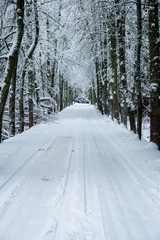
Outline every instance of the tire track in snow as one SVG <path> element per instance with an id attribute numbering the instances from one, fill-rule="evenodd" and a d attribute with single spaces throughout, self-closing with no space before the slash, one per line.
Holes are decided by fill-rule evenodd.
<path id="1" fill-rule="evenodd" d="M 98 186 L 97 185 L 97 175 L 95 170 L 98 168 L 95 168 L 95 161 L 94 163 L 93 158 L 91 159 L 92 154 L 91 154 L 89 159 L 92 161 L 90 163 L 92 167 L 93 177 L 93 182 L 95 185 L 95 197 L 97 200 L 97 206 L 99 210 L 100 216 L 101 227 L 103 235 L 101 239 L 105 240 L 109 240 L 108 230 L 107 232 L 106 229 L 105 224 L 106 222 L 104 218 L 104 212 L 103 212 L 101 207 L 102 205 L 101 197 L 100 196 L 99 189 L 101 189 L 102 185 Z M 90 133 L 89 144 L 89 151 L 91 151 L 91 146 L 93 151 L 94 148 L 96 150 L 94 154 L 95 157 L 96 152 L 97 152 L 101 153 L 102 149 L 99 149 L 99 142 L 97 145 L 97 141 L 93 134 L 93 132 Z M 92 129 L 97 129 L 97 132 L 99 132 L 99 127 L 98 129 L 97 122 L 95 120 L 97 117 L 97 112 L 99 113 L 98 111 L 92 111 L 92 120 L 90 124 L 91 125 L 92 123 Z M 96 162 L 99 159 L 95 159 Z M 98 115 L 102 116 L 100 114 Z M 106 150 L 105 148 L 104 151 Z"/>
<path id="2" fill-rule="evenodd" d="M 7 179 L 0 187 L 0 192 L 3 187 L 4 189 L 5 184 L 6 185 L 19 173 L 27 164 L 39 151 L 39 150 L 40 149 L 44 147 L 46 143 L 47 145 L 48 142 L 49 141 L 45 142 L 42 146 L 41 144 L 40 148 L 34 152 L 21 166 Z"/>
<path id="3" fill-rule="evenodd" d="M 65 196 L 66 191 L 69 178 L 69 176 L 71 168 L 72 157 L 73 151 L 73 143 L 72 143 L 70 152 L 69 159 L 67 165 L 68 165 L 67 172 L 64 185 L 63 194 L 62 192 L 61 206 L 63 205 L 63 201 Z"/>
<path id="4" fill-rule="evenodd" d="M 5 199 L 2 200 L 0 204 L 0 220 L 1 222 L 2 218 L 5 214 L 10 206 L 11 206 L 15 199 L 18 191 L 21 185 L 24 181 L 25 178 L 22 178 L 21 181 L 17 181 L 19 182 L 15 184 L 10 190 L 7 194 L 6 198 L 5 196 Z"/>
<path id="5" fill-rule="evenodd" d="M 86 216 L 87 214 L 87 198 L 86 183 L 86 128 L 84 133 L 83 148 L 83 180 L 84 194 L 84 212 Z"/>
<path id="6" fill-rule="evenodd" d="M 63 127 L 59 129 L 56 135 L 51 139 L 52 140 L 48 139 L 28 158 L 27 159 L 10 177 L 0 186 L 0 192 L 4 192 L 3 191 L 8 184 L 12 183 L 13 184 L 9 185 L 9 190 L 5 195 L 5 199 L 4 197 L 3 202 L 0 203 L 0 219 L 1 221 L 3 216 L 4 217 L 8 210 L 14 202 L 16 199 L 17 194 L 20 189 L 25 182 L 25 176 L 23 176 L 21 180 L 17 182 L 16 179 L 14 179 L 20 172 L 24 170 L 27 165 L 28 164 L 29 164 L 31 160 L 33 160 L 36 155 L 37 158 L 39 153 L 41 157 L 41 155 L 45 152 L 41 151 L 43 148 L 43 150 L 47 149 L 52 145 L 59 133 L 63 131 L 64 125 Z"/>
<path id="7" fill-rule="evenodd" d="M 121 159 L 120 157 L 120 161 L 129 172 L 131 176 L 135 183 L 143 194 L 144 200 L 147 200 L 152 209 L 155 213 L 156 218 L 157 216 L 157 221 L 160 221 L 159 214 L 156 212 L 160 213 L 160 210 L 159 205 L 155 200 L 153 195 L 151 195 L 151 191 L 149 190 L 148 192 L 148 187 L 150 187 L 152 189 L 158 189 L 158 184 L 156 187 L 156 184 L 140 170 L 128 156 L 123 147 L 123 146 L 119 140 L 116 136 L 114 136 L 115 142 L 113 139 L 111 135 L 109 133 L 108 137 L 109 136 L 110 141 L 114 147 L 117 152 L 121 152 L 120 153 L 122 157 Z M 103 136 L 106 137 L 105 133 L 103 132 L 102 131 L 97 124 L 97 127 Z M 157 209 L 157 212 L 155 210 L 152 206 L 152 204 L 153 202 Z M 103 124 L 105 130 L 105 123 L 103 120 Z M 143 184 L 146 183 L 147 183 L 147 187 Z M 115 143 L 119 142 L 118 143 L 118 144 Z M 123 148 L 123 152 L 122 150 Z"/>
<path id="8" fill-rule="evenodd" d="M 67 166 L 68 165 L 66 176 L 64 183 L 64 186 L 63 191 L 61 195 L 60 204 L 60 212 L 58 217 L 54 224 L 53 224 L 45 235 L 43 239 L 46 240 L 52 240 L 57 239 L 57 235 L 58 231 L 59 223 L 61 220 L 62 215 L 63 217 L 63 210 L 62 208 L 64 204 L 65 197 L 67 190 L 69 180 L 71 169 L 71 165 L 72 165 L 74 144 L 72 143 L 68 162 Z M 83 141 L 82 148 L 82 170 L 83 192 L 83 209 L 82 207 L 85 217 L 87 214 L 87 196 L 86 177 L 86 126 L 85 124 L 84 130 L 84 134 L 80 135 L 80 140 L 79 142 Z M 77 124 L 76 123 L 74 127 L 75 129 L 77 128 Z M 84 113 L 83 114 L 82 118 L 83 116 L 84 118 L 86 117 Z M 85 238 L 82 240 L 86 240 Z"/>
<path id="9" fill-rule="evenodd" d="M 106 225 L 105 219 L 108 219 L 108 215 L 109 216 L 112 227 L 114 226 L 118 228 L 118 224 L 122 224 L 121 231 L 117 232 L 112 229 L 112 234 L 110 231 L 111 236 L 115 239 L 123 238 L 124 239 L 136 239 L 133 233 L 133 227 L 131 226 L 131 222 L 136 225 L 141 226 L 137 229 L 137 233 L 149 240 L 152 239 L 156 239 L 153 237 L 151 237 L 150 232 L 144 225 L 144 221 L 148 221 L 142 216 L 138 215 L 136 222 L 134 222 L 134 216 L 133 219 L 130 215 L 130 221 L 128 222 L 129 213 L 128 208 L 132 206 L 133 213 L 136 211 L 136 214 L 140 214 L 141 210 L 136 210 L 134 210 L 135 204 L 134 202 L 136 199 L 128 188 L 128 191 L 121 181 L 122 176 L 122 172 L 126 173 L 128 177 L 128 181 L 134 182 L 132 191 L 133 190 L 138 193 L 137 196 L 144 191 L 140 188 L 139 188 L 137 179 L 132 175 L 133 173 L 128 165 L 127 156 L 118 148 L 113 140 L 111 140 L 111 136 L 107 137 L 106 136 L 99 126 L 95 120 L 95 125 L 98 130 L 105 138 L 107 143 L 109 141 L 110 148 L 108 147 L 109 152 L 105 150 L 108 150 L 104 142 L 101 143 L 101 146 L 95 139 L 93 143 L 99 151 L 99 157 L 101 160 L 101 164 L 103 164 L 106 173 L 105 178 L 102 183 L 103 187 L 107 189 L 108 187 L 108 193 L 110 193 L 109 199 L 106 194 L 106 192 L 102 193 L 100 189 L 102 187 L 99 182 L 97 187 L 100 201 L 100 205 L 102 206 L 101 212 L 103 221 Z M 115 206 L 118 214 L 117 217 L 123 217 L 123 223 L 117 221 L 115 213 Z M 111 200 L 110 199 L 118 199 L 119 205 L 114 206 Z M 140 203 L 144 202 L 145 206 L 148 204 L 145 198 L 144 199 L 141 195 L 140 199 Z M 104 202 L 104 193 L 106 196 L 106 201 L 108 208 L 106 209 Z M 116 181 L 110 173 L 113 173 L 117 172 Z M 112 155 L 108 153 L 112 150 L 117 150 L 116 152 L 112 151 Z M 150 210 L 150 216 L 154 218 Z M 142 212 L 145 213 L 144 206 Z M 107 215 L 103 215 L 105 210 Z M 104 228 L 106 232 L 107 236 L 107 230 L 108 229 Z M 118 170 L 118 166 L 121 168 Z M 110 188 L 113 190 L 110 192 Z M 124 205 L 126 202 L 127 206 Z M 106 186 L 104 184 L 106 181 Z M 120 184 L 116 184 L 119 182 Z M 149 216 L 149 214 L 145 217 Z M 127 199 L 124 198 L 127 197 Z M 122 236 L 119 235 L 122 234 Z"/>
<path id="10" fill-rule="evenodd" d="M 58 133 L 54 136 L 54 139 L 50 140 L 50 139 L 46 141 L 39 147 L 38 148 L 37 150 L 32 153 L 30 157 L 25 160 L 27 161 L 23 161 L 25 162 L 11 175 L 0 187 L 0 191 L 12 180 L 13 180 L 14 177 L 23 169 L 24 169 L 24 168 L 36 155 L 36 154 L 40 153 L 40 149 L 41 151 L 45 146 L 48 147 L 48 143 L 50 147 L 52 145 L 54 141 L 57 136 L 63 129 L 59 129 Z M 64 129 L 64 126 L 63 127 Z"/>
<path id="11" fill-rule="evenodd" d="M 132 232 L 132 229 L 129 223 L 131 221 L 128 221 L 128 210 L 124 204 L 126 200 L 123 196 L 127 197 L 129 203 L 130 203 L 132 199 L 131 200 L 129 193 L 127 196 L 127 192 L 125 192 L 123 187 L 121 186 L 123 185 L 117 184 L 117 183 L 113 178 L 106 175 L 106 183 L 111 187 L 113 196 L 116 198 L 114 199 L 118 199 L 119 206 L 116 206 L 117 211 L 116 213 L 119 213 L 119 216 L 123 217 L 123 224 L 122 222 L 118 222 L 115 214 L 115 206 L 114 208 L 111 201 L 108 201 L 107 200 L 110 211 L 110 220 L 113 221 L 112 227 L 113 226 L 115 226 L 115 234 L 114 239 L 119 239 L 120 234 L 122 234 L 120 238 L 123 238 L 125 235 L 125 240 L 127 236 L 129 240 L 135 239 L 135 237 Z M 104 168 L 106 172 L 107 173 L 111 173 L 113 170 L 118 168 L 117 161 L 120 161 L 120 158 L 117 159 L 113 157 L 110 161 L 112 161 L 112 167 L 109 162 L 109 161 L 105 161 L 104 156 L 102 153 L 100 153 Z M 150 240 L 150 237 L 147 232 L 146 229 L 142 223 L 143 223 L 143 221 L 140 217 L 140 219 L 137 218 L 137 221 L 139 221 L 139 225 L 141 225 L 141 235 L 143 231 L 143 236 L 146 240 Z M 116 232 L 117 223 L 118 223 L 118 225 L 122 224 L 121 229 L 121 233 L 120 232 L 117 237 Z M 109 154 L 105 153 L 106 158 L 107 159 L 112 157 Z M 105 196 L 100 196 L 102 195 L 100 191 L 99 193 L 100 199 Z M 104 147 L 103 145 L 104 153 L 105 151 L 105 145 Z M 103 206 L 103 202 L 102 201 L 101 206 Z M 120 182 L 122 181 L 120 180 L 118 181 Z M 118 180 L 118 176 L 117 179 Z"/>
<path id="12" fill-rule="evenodd" d="M 95 171 L 95 167 L 93 159 L 93 153 L 95 157 L 95 146 L 93 149 L 93 137 L 92 132 L 89 131 L 89 133 L 87 136 L 87 143 L 88 143 L 86 148 L 87 150 L 87 158 L 86 173 L 86 177 L 88 189 L 87 194 L 87 216 L 92 225 L 92 231 L 94 232 L 95 238 L 92 239 L 109 240 L 107 235 L 107 237 L 106 238 L 105 225 L 105 221 L 103 217 L 102 216 L 102 211 L 100 205 L 101 205 L 98 191 L 97 182 L 97 176 Z M 98 222 L 98 227 L 97 225 Z M 94 204 L 93 202 L 94 200 Z"/>
<path id="13" fill-rule="evenodd" d="M 69 153 L 69 157 L 67 162 L 68 168 L 67 166 L 67 171 L 64 183 L 64 185 L 62 193 L 60 200 L 60 207 L 62 207 L 64 203 L 65 196 L 68 184 L 70 172 L 71 170 L 72 157 L 73 153 L 73 143 L 72 143 Z M 47 234 L 48 236 L 48 232 L 44 238 L 45 240 L 47 236 L 47 240 L 48 239 L 52 239 L 56 239 L 56 237 L 58 229 L 59 221 L 61 217 L 61 216 L 59 216 L 55 223 L 53 227 L 50 228 L 52 228 L 49 232 L 50 235 L 49 238 L 48 238 Z M 61 211 L 60 214 L 61 215 Z M 55 230 L 52 230 L 53 229 Z"/>

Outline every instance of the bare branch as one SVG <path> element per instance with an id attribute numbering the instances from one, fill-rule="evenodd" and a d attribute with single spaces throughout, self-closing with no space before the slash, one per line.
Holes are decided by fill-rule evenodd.
<path id="1" fill-rule="evenodd" d="M 7 60 L 8 59 L 8 55 L 2 55 L 1 57 L 0 55 L 0 60 L 4 59 Z"/>
<path id="2" fill-rule="evenodd" d="M 2 40 L 6 39 L 12 35 L 16 33 L 16 31 L 14 31 L 10 33 L 5 36 L 0 37 L 0 40 Z"/>
<path id="3" fill-rule="evenodd" d="M 4 26 L 2 27 L 3 29 L 8 28 L 16 28 L 16 25 L 11 25 L 9 26 Z"/>
<path id="4" fill-rule="evenodd" d="M 50 1 L 43 2 L 39 5 L 41 6 L 45 4 L 53 2 L 52 0 L 48 0 Z"/>
<path id="5" fill-rule="evenodd" d="M 42 10 L 40 8 L 40 11 L 54 21 L 61 26 L 63 27 L 65 26 L 60 23 L 55 19 Z"/>

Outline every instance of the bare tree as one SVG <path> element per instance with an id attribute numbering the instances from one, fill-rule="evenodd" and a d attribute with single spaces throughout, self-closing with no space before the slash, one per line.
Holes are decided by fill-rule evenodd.
<path id="1" fill-rule="evenodd" d="M 0 142 L 2 139 L 1 140 L 2 133 L 2 126 L 3 116 L 4 110 L 8 95 L 13 71 L 16 64 L 21 43 L 23 35 L 24 26 L 23 22 L 24 12 L 24 0 L 17 0 L 16 7 L 17 26 L 17 31 L 15 40 L 13 44 L 7 57 L 7 64 L 5 72 L 4 80 L 4 84 L 1 93 L 0 112 Z"/>

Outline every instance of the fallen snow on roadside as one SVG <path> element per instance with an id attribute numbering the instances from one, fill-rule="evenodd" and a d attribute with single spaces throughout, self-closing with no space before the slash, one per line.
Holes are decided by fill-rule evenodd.
<path id="1" fill-rule="evenodd" d="M 126 129 L 123 125 L 119 125 L 108 118 L 102 117 L 98 111 L 93 106 L 85 104 L 77 104 L 67 108 L 61 113 L 56 121 L 42 124 L 33 127 L 29 130 L 5 141 L 0 146 L 0 240 L 98 240 L 160 240 L 160 153 L 155 145 L 144 140 L 140 141 L 136 135 Z"/>

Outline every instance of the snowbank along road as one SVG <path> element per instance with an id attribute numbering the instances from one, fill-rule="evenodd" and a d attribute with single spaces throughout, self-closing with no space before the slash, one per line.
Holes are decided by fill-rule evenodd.
<path id="1" fill-rule="evenodd" d="M 140 142 L 134 134 L 129 132 L 125 127 L 120 126 L 106 118 L 102 117 L 96 109 L 92 106 L 79 104 L 65 109 L 57 120 L 36 126 L 20 135 L 6 141 L 0 145 L 0 240 L 160 240 L 160 234 L 160 154 L 152 144 Z"/>

